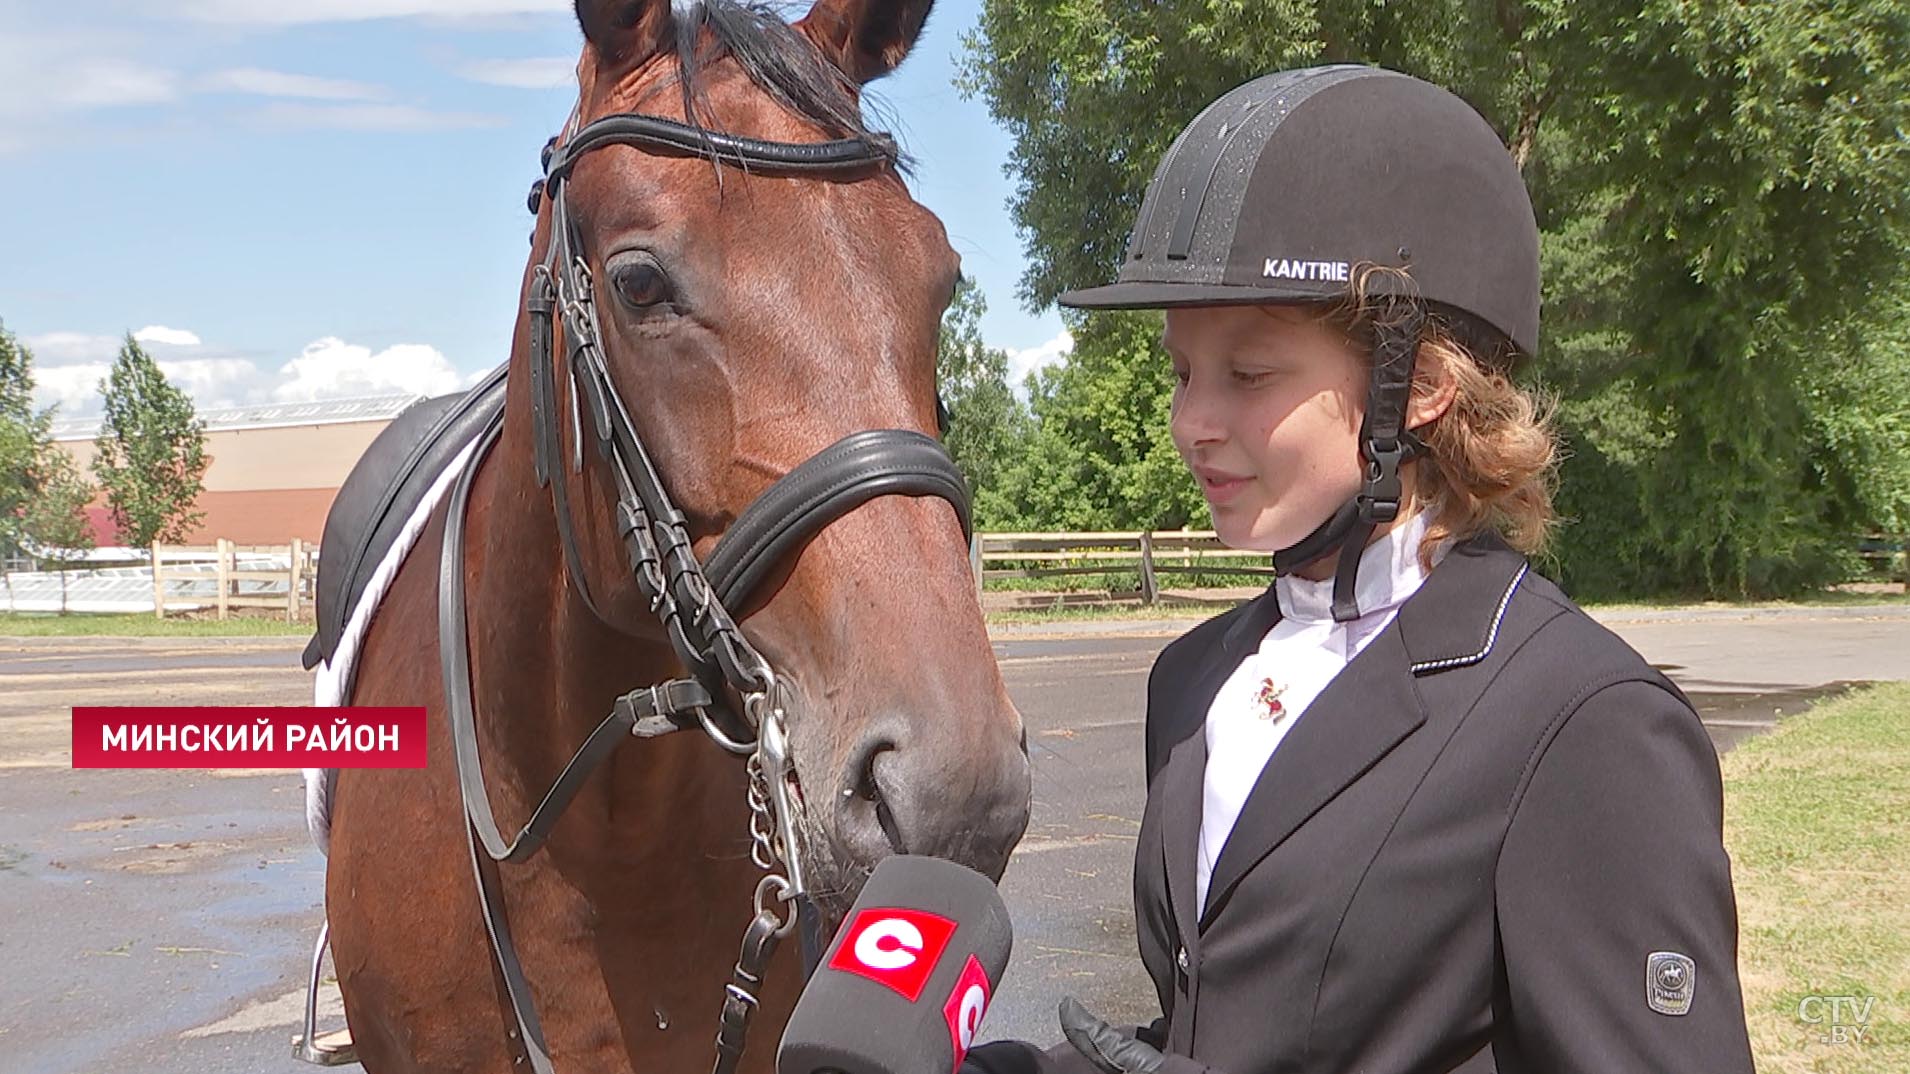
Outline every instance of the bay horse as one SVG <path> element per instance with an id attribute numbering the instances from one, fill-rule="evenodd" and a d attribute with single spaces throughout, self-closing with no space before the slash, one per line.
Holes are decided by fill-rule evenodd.
<path id="1" fill-rule="evenodd" d="M 685 1072 L 710 1061 L 713 1040 L 759 1003 L 760 1034 L 780 1032 L 806 969 L 791 943 L 766 956 L 762 923 L 788 934 L 795 903 L 813 906 L 818 930 L 832 929 L 877 861 L 898 851 L 950 858 L 998 879 L 1029 817 L 1027 740 L 992 655 L 969 569 L 967 492 L 936 440 L 935 337 L 959 270 L 941 223 L 904 186 L 893 141 L 864 127 L 859 88 L 899 65 L 920 32 L 930 0 L 820 0 L 795 24 L 728 0 L 576 0 L 584 38 L 576 109 L 548 159 L 501 403 L 390 585 L 357 653 L 351 704 L 427 706 L 430 750 L 426 770 L 348 769 L 337 774 L 325 889 L 333 959 L 358 1058 L 370 1072 Z M 760 957 L 753 976 L 736 964 L 745 924 Z M 494 829 L 538 816 L 512 851 Z M 757 1046 L 737 1069 L 768 1072 L 773 1048 Z"/>

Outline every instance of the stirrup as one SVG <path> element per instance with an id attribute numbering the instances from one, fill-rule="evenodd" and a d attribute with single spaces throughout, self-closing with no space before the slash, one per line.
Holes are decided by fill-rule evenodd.
<path id="1" fill-rule="evenodd" d="M 329 941 L 329 920 L 322 925 L 313 955 L 303 1019 L 303 1033 L 293 1038 L 292 1052 L 295 1059 L 316 1065 L 329 1067 L 356 1064 L 358 1060 L 348 1028 L 319 1035 L 316 1028 L 316 1010 L 322 963 Z"/>

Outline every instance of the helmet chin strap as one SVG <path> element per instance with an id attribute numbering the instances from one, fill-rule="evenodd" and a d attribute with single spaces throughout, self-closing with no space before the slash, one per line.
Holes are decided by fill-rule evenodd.
<path id="1" fill-rule="evenodd" d="M 1401 463 L 1425 453 L 1424 443 L 1404 426 L 1425 309 L 1416 299 L 1394 299 L 1376 323 L 1372 374 L 1358 443 L 1365 472 L 1359 492 L 1300 542 L 1274 553 L 1273 564 L 1280 574 L 1290 574 L 1338 550 L 1340 558 L 1335 571 L 1332 610 L 1335 621 L 1346 622 L 1359 618 L 1356 592 L 1358 564 L 1375 528 L 1398 518 L 1402 500 Z"/>

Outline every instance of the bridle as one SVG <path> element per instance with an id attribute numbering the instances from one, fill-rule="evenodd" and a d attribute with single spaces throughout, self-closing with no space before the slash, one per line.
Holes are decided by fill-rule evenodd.
<path id="1" fill-rule="evenodd" d="M 593 298 L 593 280 L 569 211 L 565 188 L 580 157 L 612 143 L 688 155 L 753 172 L 835 178 L 892 164 L 894 144 L 879 135 L 813 143 L 772 142 L 713 131 L 646 114 L 622 113 L 578 127 L 575 113 L 562 142 L 547 150 L 540 196 L 552 209 L 546 255 L 534 269 L 526 302 L 530 326 L 528 367 L 536 481 L 550 489 L 568 576 L 590 610 L 607 623 L 587 584 L 562 474 L 554 340 L 560 327 L 570 381 L 571 473 L 582 473 L 585 420 L 615 489 L 615 523 L 637 584 L 688 675 L 620 695 L 611 713 L 584 742 L 515 837 L 506 842 L 490 809 L 480 767 L 471 684 L 463 570 L 464 519 L 474 476 L 502 430 L 502 411 L 483 428 L 451 493 L 440 558 L 439 613 L 441 665 L 472 860 L 491 944 L 518 1026 L 512 1034 L 537 1074 L 552 1074 L 549 1052 L 503 913 L 496 865 L 526 860 L 542 846 L 560 814 L 591 774 L 624 741 L 694 727 L 746 763 L 752 861 L 765 871 L 724 1004 L 716 1040 L 715 1074 L 730 1074 L 739 1059 L 763 974 L 778 942 L 796 930 L 799 918 L 814 922 L 798 850 L 783 685 L 768 662 L 741 632 L 729 609 L 746 601 L 772 569 L 829 524 L 872 498 L 889 495 L 936 496 L 953 504 L 967 539 L 973 535 L 967 485 L 940 441 L 913 430 L 881 429 L 852 433 L 791 470 L 747 507 L 720 539 L 705 564 L 695 560 L 685 517 L 666 492 L 608 369 Z M 805 965 L 812 968 L 817 946 L 811 935 Z"/>

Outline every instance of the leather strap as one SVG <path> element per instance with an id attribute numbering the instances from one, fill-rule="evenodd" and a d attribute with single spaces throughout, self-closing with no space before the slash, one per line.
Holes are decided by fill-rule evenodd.
<path id="1" fill-rule="evenodd" d="M 463 579 L 464 516 L 473 477 L 501 430 L 501 420 L 487 426 L 467 468 L 460 475 L 448 508 L 440 560 L 440 651 L 448 720 L 452 734 L 462 795 L 474 828 L 493 861 L 516 863 L 527 859 L 543 845 L 559 817 L 589 777 L 620 743 L 631 737 L 653 737 L 687 725 L 676 717 L 710 706 L 714 699 L 700 682 L 680 679 L 637 690 L 616 699 L 612 710 L 576 752 L 516 836 L 507 843 L 500 833 L 484 785 L 469 673 L 466 606 Z"/>
<path id="2" fill-rule="evenodd" d="M 589 778 L 618 745 L 632 737 L 652 737 L 690 725 L 681 716 L 712 705 L 710 693 L 696 680 L 676 680 L 634 691 L 617 699 L 610 715 L 588 736 L 515 837 L 507 844 L 499 831 L 483 781 L 469 671 L 468 625 L 463 579 L 463 547 L 465 514 L 473 479 L 502 431 L 501 412 L 486 425 L 467 465 L 459 475 L 447 508 L 439 574 L 439 626 L 441 671 L 459 781 L 467 839 L 487 931 L 518 1026 L 518 1037 L 535 1074 L 554 1074 L 543 1032 L 510 932 L 495 863 L 524 861 L 542 847 L 560 816 Z M 488 862 L 477 854 L 482 842 Z"/>
<path id="3" fill-rule="evenodd" d="M 1372 371 L 1358 445 L 1366 470 L 1359 492 L 1301 541 L 1273 554 L 1275 571 L 1288 575 L 1338 550 L 1334 581 L 1332 613 L 1336 621 L 1347 622 L 1358 618 L 1357 581 L 1359 562 L 1374 529 L 1397 518 L 1404 493 L 1399 469 L 1404 461 L 1424 453 L 1425 445 L 1404 425 L 1425 312 L 1422 302 L 1404 297 L 1392 301 L 1376 320 Z"/>
<path id="4" fill-rule="evenodd" d="M 1425 313 L 1424 304 L 1413 298 L 1391 299 L 1376 321 L 1372 373 L 1360 437 L 1361 453 L 1367 467 L 1362 487 L 1353 502 L 1358 522 L 1348 530 L 1335 574 L 1332 613 L 1336 621 L 1349 622 L 1359 618 L 1356 591 L 1359 561 L 1375 527 L 1395 521 L 1402 506 L 1403 488 L 1400 470 L 1403 461 L 1423 448 L 1404 427 Z"/>
<path id="5" fill-rule="evenodd" d="M 444 525 L 439 578 L 439 646 L 448 720 L 452 731 L 468 845 L 486 928 L 517 1024 L 516 1034 L 535 1074 L 554 1074 L 541 1025 L 511 937 L 494 864 L 487 866 L 477 853 L 477 840 L 483 837 L 488 847 L 497 837 L 495 822 L 483 784 L 478 757 L 469 678 L 468 639 L 463 586 L 463 521 L 472 481 L 502 428 L 501 418 L 494 418 L 480 435 L 478 445 L 454 486 Z"/>
<path id="6" fill-rule="evenodd" d="M 965 479 L 939 441 L 915 431 L 887 429 L 855 432 L 797 466 L 745 509 L 720 540 L 703 569 L 722 603 L 740 607 L 774 565 L 835 520 L 872 499 L 886 495 L 939 496 L 955 506 L 966 542 L 972 535 L 972 520 Z"/>
<path id="7" fill-rule="evenodd" d="M 553 152 L 546 169 L 545 192 L 568 178 L 578 159 L 596 147 L 612 143 L 632 144 L 651 149 L 672 149 L 725 164 L 768 172 L 837 172 L 893 161 L 897 153 L 893 140 L 885 138 L 865 139 L 857 138 L 811 143 L 772 142 L 693 126 L 660 117 L 633 113 L 605 116 L 586 125 Z"/>

